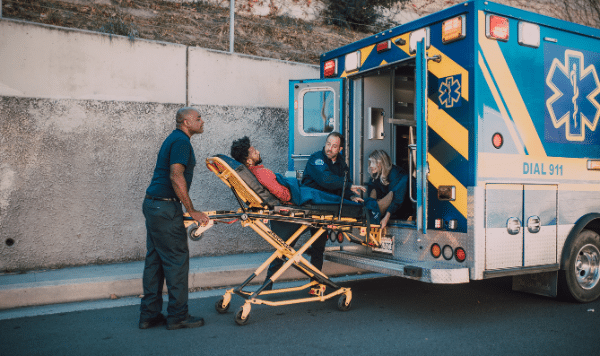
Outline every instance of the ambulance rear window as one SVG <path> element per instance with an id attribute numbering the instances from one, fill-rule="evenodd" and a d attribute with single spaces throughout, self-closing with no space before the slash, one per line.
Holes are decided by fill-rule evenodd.
<path id="1" fill-rule="evenodd" d="M 302 130 L 306 134 L 311 134 L 328 133 L 334 130 L 335 121 L 334 110 L 335 110 L 334 103 L 334 92 L 330 90 L 324 90 L 322 91 L 309 91 L 305 93 L 302 98 Z"/>

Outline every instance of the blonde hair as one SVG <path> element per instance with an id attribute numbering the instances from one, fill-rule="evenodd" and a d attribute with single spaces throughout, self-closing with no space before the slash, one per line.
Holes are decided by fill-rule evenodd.
<path id="1" fill-rule="evenodd" d="M 381 183 L 385 186 L 389 185 L 388 177 L 391 170 L 392 166 L 391 160 L 389 156 L 385 151 L 381 150 L 374 150 L 369 156 L 369 160 L 373 160 L 377 166 L 377 172 L 373 173 L 369 173 L 374 180 L 380 179 Z"/>

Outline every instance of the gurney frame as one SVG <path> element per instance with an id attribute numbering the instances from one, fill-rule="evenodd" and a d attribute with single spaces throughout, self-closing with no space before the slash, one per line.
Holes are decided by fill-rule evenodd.
<path id="1" fill-rule="evenodd" d="M 210 223 L 206 226 L 200 226 L 188 216 L 184 221 L 190 240 L 199 240 L 203 233 L 216 222 L 233 223 L 240 220 L 242 226 L 251 228 L 275 248 L 275 252 L 263 263 L 237 288 L 229 289 L 214 305 L 218 313 L 228 313 L 233 293 L 247 300 L 235 315 L 236 324 L 244 325 L 248 322 L 252 304 L 274 306 L 320 301 L 323 302 L 339 295 L 338 310 L 345 311 L 350 309 L 352 300 L 352 289 L 339 286 L 301 255 L 324 233 L 337 234 L 338 242 L 344 239 L 367 246 L 376 247 L 381 246 L 381 232 L 377 225 L 369 225 L 365 228 L 361 220 L 354 218 L 341 217 L 329 212 L 321 212 L 294 206 L 281 206 L 270 209 L 264 202 L 240 177 L 224 160 L 218 157 L 210 157 L 206 159 L 207 168 L 229 186 L 241 207 L 236 211 L 212 211 L 204 212 L 210 217 Z M 279 278 L 290 266 L 310 278 L 310 282 L 296 287 L 275 289 L 271 290 L 267 288 Z M 270 265 L 277 258 L 284 260 L 284 264 L 254 292 L 243 290 L 247 285 Z M 295 232 L 286 242 L 265 225 L 268 220 L 284 221 L 298 224 L 299 228 Z M 317 295 L 309 297 L 274 301 L 259 298 L 263 296 L 295 292 L 316 287 L 319 291 Z M 297 250 L 290 246 L 310 227 L 319 229 Z M 361 238 L 352 234 L 352 228 L 361 228 L 361 234 L 366 238 Z M 334 290 L 326 294 L 326 287 L 330 287 Z"/>

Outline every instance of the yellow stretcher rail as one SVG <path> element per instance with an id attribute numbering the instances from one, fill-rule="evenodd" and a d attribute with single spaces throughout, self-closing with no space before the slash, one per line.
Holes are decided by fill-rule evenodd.
<path id="1" fill-rule="evenodd" d="M 248 321 L 252 304 L 262 304 L 270 306 L 277 306 L 308 302 L 325 301 L 339 295 L 338 308 L 343 311 L 347 310 L 351 307 L 352 295 L 351 290 L 337 285 L 301 255 L 324 233 L 337 234 L 338 240 L 345 239 L 351 242 L 372 247 L 381 247 L 381 230 L 378 225 L 365 224 L 362 218 L 350 217 L 339 217 L 330 211 L 321 211 L 294 206 L 269 207 L 257 193 L 220 157 L 210 157 L 206 159 L 206 166 L 231 189 L 240 204 L 240 209 L 233 211 L 206 211 L 211 221 L 205 226 L 200 226 L 186 214 L 184 222 L 190 239 L 195 241 L 199 240 L 204 232 L 216 223 L 233 223 L 239 220 L 244 227 L 249 227 L 275 248 L 275 252 L 263 263 L 239 287 L 227 290 L 214 307 L 220 313 L 226 313 L 229 308 L 232 295 L 235 294 L 247 300 L 235 315 L 236 324 L 245 325 Z M 289 267 L 293 267 L 311 279 L 311 281 L 299 287 L 268 290 L 267 287 L 274 283 Z M 244 288 L 277 258 L 284 260 L 283 266 L 254 292 L 245 291 Z M 284 221 L 299 224 L 296 231 L 286 242 L 275 234 L 265 222 L 272 220 Z M 315 286 L 319 289 L 317 295 L 309 297 L 272 301 L 260 298 L 269 295 L 298 292 Z M 309 226 L 319 230 L 299 248 L 295 249 L 291 246 Z M 360 231 L 359 237 L 351 233 L 353 228 Z M 326 287 L 330 287 L 333 291 L 326 293 Z"/>

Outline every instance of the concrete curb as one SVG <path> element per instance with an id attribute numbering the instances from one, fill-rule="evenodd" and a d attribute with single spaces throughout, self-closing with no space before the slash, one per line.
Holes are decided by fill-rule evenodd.
<path id="1" fill-rule="evenodd" d="M 138 296 L 142 294 L 142 281 L 143 261 L 110 265 L 73 267 L 58 270 L 38 271 L 21 274 L 0 274 L 0 310 L 24 307 L 108 299 L 113 295 L 120 297 Z M 190 259 L 189 288 L 209 289 L 239 285 L 244 282 L 272 253 L 255 253 L 251 254 L 194 258 Z M 322 271 L 330 277 L 336 276 L 358 274 L 366 271 L 325 261 Z M 290 269 L 280 277 L 279 281 L 287 281 L 306 278 L 304 275 L 294 269 Z M 259 285 L 264 279 L 264 272 L 250 283 Z"/>

